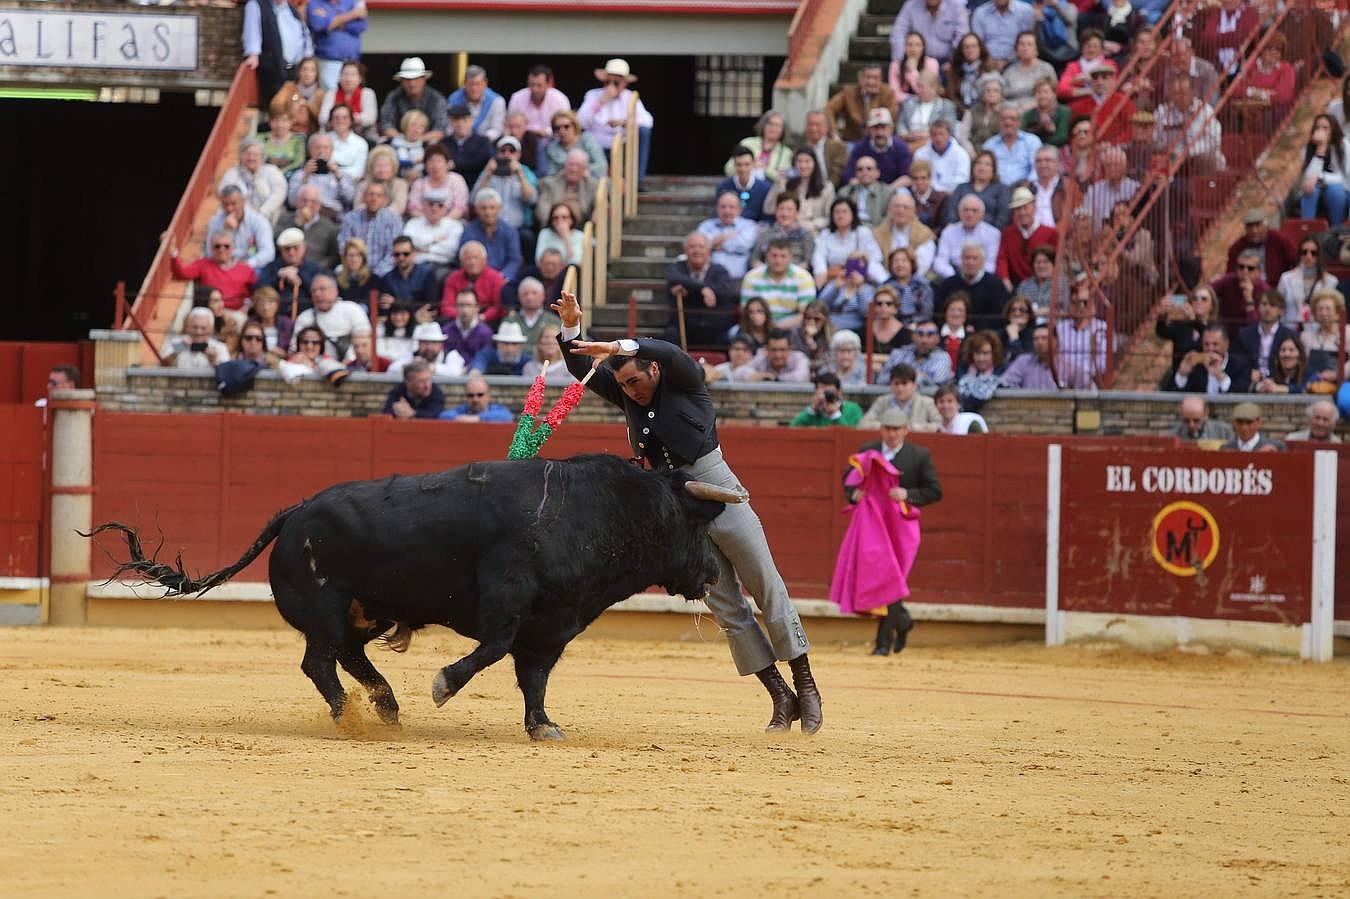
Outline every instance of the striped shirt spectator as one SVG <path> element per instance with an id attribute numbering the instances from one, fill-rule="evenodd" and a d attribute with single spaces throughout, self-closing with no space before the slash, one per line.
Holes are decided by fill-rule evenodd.
<path id="1" fill-rule="evenodd" d="M 775 239 L 770 243 L 766 253 L 766 262 L 750 270 L 743 278 L 741 288 L 741 305 L 754 298 L 762 298 L 768 307 L 775 327 L 794 327 L 798 322 L 801 311 L 805 305 L 816 298 L 815 284 L 810 272 L 792 262 L 791 247 L 785 239 Z"/>
<path id="2" fill-rule="evenodd" d="M 1056 325 L 1057 347 L 1055 369 L 1061 385 L 1067 389 L 1093 389 L 1107 370 L 1107 329 L 1105 323 L 1095 317 L 1094 304 L 1087 287 L 1079 287 L 1070 303 L 1070 318 L 1059 320 Z"/>

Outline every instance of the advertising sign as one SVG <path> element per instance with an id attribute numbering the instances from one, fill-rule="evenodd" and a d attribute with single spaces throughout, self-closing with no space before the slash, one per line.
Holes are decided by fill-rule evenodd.
<path id="1" fill-rule="evenodd" d="M 137 15 L 12 8 L 0 10 L 0 65 L 179 71 L 190 71 L 198 68 L 198 17 L 193 15 Z"/>
<path id="2" fill-rule="evenodd" d="M 1056 612 L 1151 616 L 1300 626 L 1314 623 L 1320 609 L 1315 587 L 1317 555 L 1327 534 L 1318 532 L 1317 519 L 1331 503 L 1331 540 L 1334 547 L 1335 459 L 1328 459 L 1331 484 L 1315 484 L 1316 455 L 1307 453 L 1219 453 L 1188 449 L 1130 449 L 1064 446 L 1059 457 Z"/>

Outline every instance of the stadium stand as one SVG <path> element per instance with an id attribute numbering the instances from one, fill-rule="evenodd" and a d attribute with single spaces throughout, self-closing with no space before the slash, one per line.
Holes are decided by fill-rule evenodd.
<path id="1" fill-rule="evenodd" d="M 930 315 L 969 413 L 1009 386 L 1000 379 L 1021 355 L 1035 354 L 1043 385 L 1077 389 L 1231 389 L 1223 358 L 1203 355 L 1202 326 L 1219 322 L 1254 377 L 1250 390 L 1272 390 L 1275 324 L 1262 318 L 1262 290 L 1278 290 L 1285 299 L 1281 320 L 1304 351 L 1296 392 L 1332 393 L 1345 375 L 1344 300 L 1318 297 L 1350 272 L 1340 236 L 1346 211 L 1344 97 L 1321 109 L 1337 69 L 1345 10 L 1325 0 L 1284 3 L 1140 3 L 1131 7 L 993 0 L 971 11 L 953 0 L 874 0 L 850 10 L 805 0 L 794 18 L 774 102 L 752 131 L 726 146 L 727 169 L 645 174 L 646 149 L 661 133 L 637 91 L 679 88 L 638 82 L 639 64 L 615 57 L 596 65 L 597 86 L 580 97 L 561 94 L 543 57 L 524 87 L 499 95 L 476 65 L 449 98 L 428 84 L 421 58 L 403 59 L 396 86 L 360 84 L 353 66 L 328 96 L 305 58 L 279 61 L 294 79 L 271 92 L 273 69 L 241 69 L 125 326 L 144 328 L 149 362 L 193 305 L 212 302 L 172 277 L 167 247 L 203 248 L 222 176 L 241 179 L 238 149 L 257 133 L 270 163 L 269 114 L 305 132 L 348 105 L 357 124 L 326 159 L 321 139 L 292 171 L 282 221 L 305 230 L 309 262 L 342 256 L 335 274 L 367 312 L 378 358 L 410 353 L 412 325 L 454 322 L 455 291 L 472 288 L 490 330 L 514 310 L 519 279 L 534 275 L 553 297 L 565 276 L 582 295 L 592 336 L 665 335 L 721 364 L 749 290 L 689 292 L 720 264 L 740 274 L 763 263 L 770 236 L 786 236 L 814 284 L 767 302 L 818 371 L 831 368 L 834 331 L 857 333 L 868 380 L 878 381 Z M 486 264 L 466 272 L 452 251 L 388 272 L 390 243 L 405 226 L 420 236 L 427 202 L 449 204 L 447 232 L 486 249 Z M 286 318 L 305 311 L 297 271 L 283 268 L 278 279 Z M 686 237 L 705 223 L 712 270 L 686 264 Z M 715 225 L 715 192 L 737 194 L 746 223 Z M 247 309 L 218 315 L 217 337 L 234 341 Z M 275 202 L 258 174 L 252 204 L 276 216 Z M 365 124 L 372 99 L 392 125 L 382 136 Z M 314 244 L 339 225 L 342 241 L 327 256 Z M 366 201 L 372 179 L 387 186 L 378 214 Z M 421 175 L 443 146 L 451 171 Z M 847 52 L 830 55 L 824 39 L 844 29 Z M 387 143 L 397 168 L 361 153 Z M 1247 243 L 1261 251 L 1255 270 L 1237 261 Z M 318 187 L 319 208 L 304 212 L 303 187 Z M 1250 360 L 1238 335 L 1249 327 L 1257 337 Z M 562 236 L 539 217 L 563 210 Z M 387 319 L 406 310 L 413 320 L 391 332 Z M 281 53 L 264 28 L 262 58 Z M 818 296 L 827 317 L 800 314 Z M 350 237 L 363 247 L 345 272 Z M 1215 301 L 1207 306 L 1193 296 L 1208 285 Z M 736 166 L 736 155 L 753 161 L 749 177 Z M 816 102 L 800 102 L 807 83 L 815 85 Z M 754 295 L 775 287 L 760 275 Z M 682 265 L 679 289 L 666 276 Z M 501 209 L 481 221 L 475 209 Z M 1048 340 L 1032 340 L 1039 322 Z"/>

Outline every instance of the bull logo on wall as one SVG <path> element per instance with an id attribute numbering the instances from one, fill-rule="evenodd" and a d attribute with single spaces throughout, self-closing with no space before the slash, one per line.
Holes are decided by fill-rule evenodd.
<path id="1" fill-rule="evenodd" d="M 1220 542 L 1219 528 L 1213 515 L 1201 505 L 1186 500 L 1167 505 L 1154 517 L 1150 542 L 1153 556 L 1162 568 L 1176 576 L 1193 577 L 1211 565 L 1218 554 Z"/>

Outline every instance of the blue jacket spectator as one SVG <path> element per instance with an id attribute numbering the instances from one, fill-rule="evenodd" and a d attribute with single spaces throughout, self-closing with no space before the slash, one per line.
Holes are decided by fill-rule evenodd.
<path id="1" fill-rule="evenodd" d="M 454 408 L 443 411 L 440 415 L 441 420 L 454 420 L 487 423 L 504 423 L 509 424 L 513 422 L 513 415 L 506 407 L 492 402 L 489 385 L 482 378 L 472 377 L 465 384 L 465 402 Z"/>
<path id="2" fill-rule="evenodd" d="M 466 226 L 461 237 L 461 246 L 471 241 L 479 242 L 485 247 L 488 259 L 488 266 L 498 271 L 507 282 L 516 282 L 523 262 L 518 231 L 499 218 L 502 204 L 499 194 L 491 188 L 483 188 L 476 194 L 474 207 L 478 218 Z"/>
<path id="3" fill-rule="evenodd" d="M 431 266 L 421 263 L 412 265 L 405 273 L 397 265 L 382 276 L 390 294 L 398 301 L 416 306 L 428 304 L 438 308 L 441 300 L 437 277 Z"/>
<path id="4" fill-rule="evenodd" d="M 365 5 L 359 0 L 309 0 L 306 10 L 307 22 L 314 36 L 314 51 L 320 62 L 320 80 L 325 90 L 330 91 L 336 89 L 342 63 L 348 60 L 359 60 L 361 56 L 361 35 L 368 27 Z"/>

